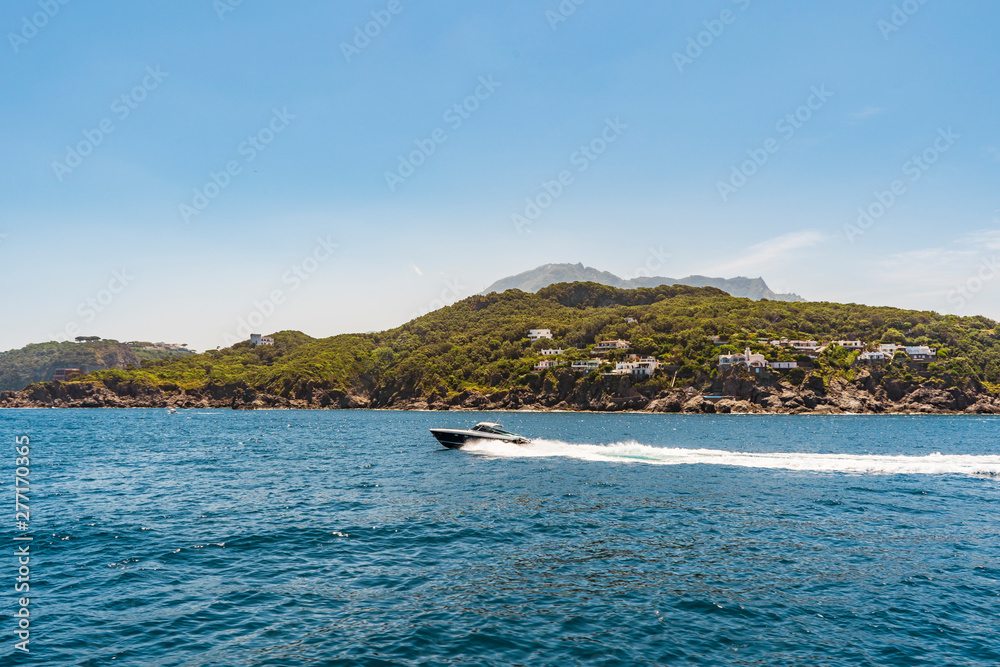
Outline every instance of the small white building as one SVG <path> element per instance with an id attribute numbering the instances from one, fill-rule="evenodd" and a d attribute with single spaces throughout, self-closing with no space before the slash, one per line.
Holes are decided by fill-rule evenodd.
<path id="1" fill-rule="evenodd" d="M 274 341 L 273 337 L 267 336 L 262 336 L 261 334 L 251 333 L 250 337 L 250 341 L 252 345 L 256 346 L 261 345 L 274 345 Z"/>
<path id="2" fill-rule="evenodd" d="M 602 341 L 596 344 L 592 351 L 595 353 L 601 353 L 619 349 L 628 349 L 630 345 L 629 341 L 621 340 L 612 340 L 610 341 Z"/>
<path id="3" fill-rule="evenodd" d="M 786 338 L 780 338 L 782 339 L 771 340 L 770 345 L 777 347 L 791 347 L 800 351 L 817 351 L 820 347 L 820 342 L 813 340 L 790 340 Z"/>
<path id="4" fill-rule="evenodd" d="M 850 350 L 864 350 L 865 345 L 862 341 L 858 340 L 840 340 L 836 341 L 832 341 L 831 344 L 836 344 L 843 348 Z"/>
<path id="5" fill-rule="evenodd" d="M 735 353 L 730 355 L 720 355 L 718 363 L 719 367 L 728 367 L 734 365 L 745 363 L 746 359 L 745 355 L 739 353 Z"/>
<path id="6" fill-rule="evenodd" d="M 634 318 L 630 317 L 626 317 L 624 321 L 628 324 L 634 324 L 638 323 L 638 320 Z"/>
<path id="7" fill-rule="evenodd" d="M 540 371 L 559 366 L 565 365 L 565 362 L 561 362 L 556 360 L 540 360 L 533 368 L 534 371 Z"/>
<path id="8" fill-rule="evenodd" d="M 744 363 L 748 368 L 757 369 L 766 368 L 768 365 L 765 355 L 758 353 L 752 353 L 749 348 L 746 348 L 744 355 L 745 359 Z"/>
<path id="9" fill-rule="evenodd" d="M 797 363 L 793 361 L 789 362 L 768 362 L 764 354 L 751 352 L 750 348 L 746 348 L 744 353 L 740 354 L 724 355 L 719 355 L 719 368 L 726 368 L 737 365 L 742 365 L 756 373 L 760 373 L 763 369 L 770 368 L 792 368 L 797 367 Z"/>
<path id="10" fill-rule="evenodd" d="M 881 362 L 886 361 L 891 358 L 891 354 L 888 354 L 884 351 L 879 350 L 875 351 L 863 351 L 856 360 L 864 362 Z"/>
<path id="11" fill-rule="evenodd" d="M 786 370 L 798 367 L 798 363 L 795 361 L 775 361 L 773 362 L 768 362 L 768 366 L 773 369 L 778 370 Z"/>
<path id="12" fill-rule="evenodd" d="M 596 370 L 600 367 L 601 363 L 599 360 L 585 360 L 583 361 L 576 361 L 571 364 L 571 370 L 580 371 L 588 372 Z"/>
<path id="13" fill-rule="evenodd" d="M 616 367 L 611 373 L 617 375 L 628 375 L 652 377 L 660 363 L 653 357 L 639 357 L 633 354 L 628 360 L 616 363 Z"/>
<path id="14" fill-rule="evenodd" d="M 553 349 L 543 349 L 539 351 L 542 356 L 557 356 L 563 354 L 563 349 L 559 348 Z"/>
<path id="15" fill-rule="evenodd" d="M 552 333 L 550 329 L 531 329 L 528 334 L 528 338 L 533 341 L 543 339 L 553 339 Z"/>
<path id="16" fill-rule="evenodd" d="M 904 352 L 914 361 L 930 361 L 936 358 L 936 350 L 927 346 L 908 346 L 903 348 Z"/>

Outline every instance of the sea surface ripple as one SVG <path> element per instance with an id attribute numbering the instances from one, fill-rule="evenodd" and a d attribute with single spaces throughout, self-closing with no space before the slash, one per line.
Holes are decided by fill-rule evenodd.
<path id="1" fill-rule="evenodd" d="M 627 414 L 324 411 L 0 410 L 0 437 L 10 441 L 3 483 L 12 484 L 14 435 L 31 437 L 31 654 L 14 651 L 14 622 L 7 615 L 0 664 L 123 665 L 998 665 L 997 618 L 1000 570 L 1000 418 L 964 416 L 702 416 Z M 427 430 L 433 426 L 464 428 L 479 420 L 496 421 L 535 440 L 524 447 L 476 442 L 460 452 L 439 447 Z M 17 572 L 8 548 L 0 572 L 11 583 Z M 17 598 L 10 585 L 2 603 L 12 610 Z M 13 502 L 4 539 L 12 545 Z"/>

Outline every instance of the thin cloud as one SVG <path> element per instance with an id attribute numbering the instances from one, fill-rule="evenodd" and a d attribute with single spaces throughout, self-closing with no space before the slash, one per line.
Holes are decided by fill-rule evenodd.
<path id="1" fill-rule="evenodd" d="M 423 271 L 414 263 L 413 262 L 410 266 L 413 270 L 418 276 L 423 276 Z"/>
<path id="2" fill-rule="evenodd" d="M 859 111 L 850 113 L 850 117 L 857 120 L 861 120 L 882 114 L 887 110 L 882 107 L 875 107 L 869 106 Z"/>
<path id="3" fill-rule="evenodd" d="M 725 277 L 736 275 L 761 274 L 773 266 L 774 262 L 799 250 L 821 244 L 830 237 L 826 234 L 816 231 L 802 231 L 787 234 L 765 241 L 750 246 L 742 257 L 733 260 L 710 268 L 710 274 Z"/>

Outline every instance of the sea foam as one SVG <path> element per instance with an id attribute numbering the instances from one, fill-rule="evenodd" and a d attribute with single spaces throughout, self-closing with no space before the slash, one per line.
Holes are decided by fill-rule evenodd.
<path id="1" fill-rule="evenodd" d="M 1000 478 L 1000 455 L 945 455 L 938 453 L 920 456 L 786 452 L 747 452 L 707 449 L 693 449 L 649 446 L 633 441 L 604 444 L 575 444 L 555 440 L 537 439 L 525 445 L 486 441 L 473 441 L 463 447 L 463 451 L 500 458 L 560 457 L 599 462 L 629 462 L 656 465 L 705 464 L 802 471 L 874 474 L 954 474 Z"/>

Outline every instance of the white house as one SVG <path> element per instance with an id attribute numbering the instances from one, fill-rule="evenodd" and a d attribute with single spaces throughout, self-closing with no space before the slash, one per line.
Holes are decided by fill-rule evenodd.
<path id="1" fill-rule="evenodd" d="M 528 338 L 532 341 L 542 339 L 553 339 L 552 333 L 550 329 L 531 329 L 528 334 Z"/>
<path id="2" fill-rule="evenodd" d="M 630 317 L 626 317 L 624 321 L 628 324 L 634 324 L 639 323 L 637 322 L 639 321 L 634 318 Z"/>
<path id="3" fill-rule="evenodd" d="M 788 341 L 788 345 L 795 349 L 804 351 L 809 350 L 816 351 L 820 346 L 819 342 L 814 340 L 792 340 Z"/>
<path id="4" fill-rule="evenodd" d="M 831 344 L 836 344 L 843 348 L 850 350 L 860 350 L 864 349 L 865 345 L 862 341 L 858 340 L 839 340 L 837 341 L 832 341 Z"/>
<path id="5" fill-rule="evenodd" d="M 887 354 L 885 351 L 880 350 L 876 351 L 864 351 L 858 356 L 857 360 L 867 362 L 886 361 L 891 358 L 891 354 Z"/>
<path id="6" fill-rule="evenodd" d="M 252 345 L 256 346 L 261 345 L 274 345 L 274 341 L 273 337 L 267 336 L 262 336 L 261 334 L 251 333 L 250 337 L 250 341 Z"/>
<path id="7" fill-rule="evenodd" d="M 539 371 L 554 367 L 565 365 L 565 362 L 562 362 L 554 360 L 540 360 L 533 368 L 534 371 Z"/>
<path id="8" fill-rule="evenodd" d="M 936 350 L 927 346 L 908 346 L 903 348 L 906 354 L 914 361 L 929 361 L 936 358 Z"/>
<path id="9" fill-rule="evenodd" d="M 630 344 L 629 341 L 621 340 L 612 340 L 610 341 L 603 341 L 598 343 L 593 349 L 593 353 L 600 353 L 618 349 L 628 349 Z"/>
<path id="10" fill-rule="evenodd" d="M 720 368 L 745 363 L 746 359 L 745 355 L 739 353 L 735 353 L 730 355 L 720 355 L 718 364 Z"/>
<path id="11" fill-rule="evenodd" d="M 647 377 L 651 377 L 659 366 L 659 362 L 653 357 L 639 357 L 633 354 L 628 360 L 616 363 L 616 366 L 612 373 L 618 375 L 642 375 Z"/>
<path id="12" fill-rule="evenodd" d="M 573 370 L 589 372 L 598 369 L 601 364 L 600 360 L 585 360 L 583 361 L 576 361 L 571 364 L 571 369 Z"/>
<path id="13" fill-rule="evenodd" d="M 539 351 L 542 356 L 555 356 L 563 354 L 563 349 L 559 348 L 553 349 L 543 349 Z"/>
<path id="14" fill-rule="evenodd" d="M 765 355 L 758 353 L 752 353 L 747 347 L 744 354 L 745 360 L 744 364 L 749 368 L 754 369 L 766 368 L 768 364 Z"/>
<path id="15" fill-rule="evenodd" d="M 736 365 L 742 365 L 752 370 L 757 373 L 766 368 L 779 369 L 788 369 L 795 368 L 799 365 L 794 361 L 781 361 L 769 362 L 763 354 L 750 352 L 752 351 L 748 347 L 743 354 L 719 355 L 719 367 L 724 368 Z"/>

